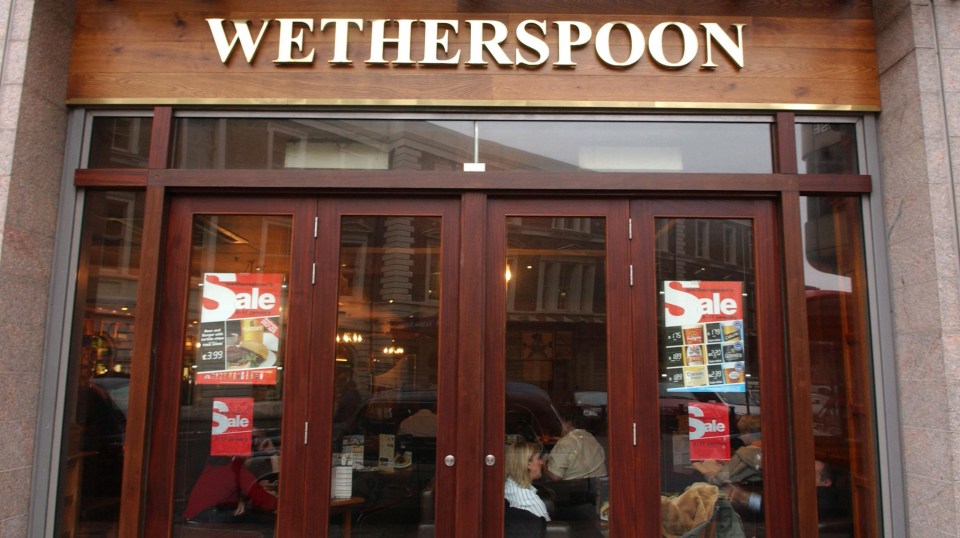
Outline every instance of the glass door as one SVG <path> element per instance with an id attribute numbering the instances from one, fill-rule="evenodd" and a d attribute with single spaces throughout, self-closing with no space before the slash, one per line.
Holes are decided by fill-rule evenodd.
<path id="1" fill-rule="evenodd" d="M 295 464 L 304 458 L 296 424 L 303 424 L 305 413 L 297 404 L 307 395 L 297 380 L 307 377 L 305 313 L 310 309 L 303 290 L 310 288 L 310 269 L 296 262 L 312 257 L 312 226 L 317 202 L 309 200 L 193 197 L 172 199 L 166 249 L 154 391 L 146 535 L 187 536 L 209 531 L 225 535 L 273 535 L 275 529 L 291 525 L 302 505 L 302 484 L 289 479 L 279 488 L 279 476 L 296 476 Z"/>
<path id="2" fill-rule="evenodd" d="M 787 438 L 783 328 L 780 301 L 779 251 L 772 203 L 760 201 L 657 201 L 635 201 L 631 213 L 638 228 L 632 252 L 637 275 L 634 296 L 638 433 L 640 450 L 637 466 L 659 463 L 657 475 L 637 482 L 638 499 L 646 517 L 639 519 L 645 534 L 681 535 L 699 528 L 742 527 L 747 536 L 785 536 L 791 534 L 791 502 L 789 469 L 791 451 Z M 695 513 L 686 510 L 693 501 L 705 508 Z M 650 506 L 657 506 L 662 517 L 656 518 Z M 659 520 L 661 529 L 650 523 Z"/>
<path id="3" fill-rule="evenodd" d="M 411 200 L 376 201 L 339 199 L 321 204 L 318 226 L 319 248 L 316 259 L 317 275 L 309 421 L 314 427 L 310 436 L 306 468 L 308 495 L 327 510 L 307 511 L 305 527 L 326 530 L 326 537 L 452 535 L 442 530 L 452 522 L 443 511 L 436 510 L 439 498 L 452 499 L 453 478 L 441 455 L 456 451 L 450 429 L 456 420 L 457 404 L 451 387 L 456 375 L 456 337 L 449 332 L 457 319 L 458 229 L 456 202 Z"/>
<path id="4" fill-rule="evenodd" d="M 625 202 L 581 201 L 492 201 L 489 207 L 487 305 L 487 321 L 485 433 L 486 455 L 484 536 L 537 536 L 541 530 L 566 536 L 632 536 L 630 517 L 610 518 L 610 505 L 630 505 L 628 487 L 632 467 L 626 443 L 630 405 L 629 375 L 617 375 L 630 371 L 626 334 L 628 275 L 626 252 L 628 233 Z"/>
<path id="5" fill-rule="evenodd" d="M 779 246 L 772 201 L 573 200 L 491 199 L 478 193 L 455 199 L 269 198 L 174 198 L 171 202 L 156 367 L 146 534 L 160 536 L 215 532 L 223 536 L 525 536 L 543 530 L 569 536 L 655 536 L 664 531 L 681 536 L 675 518 L 690 526 L 734 523 L 756 537 L 791 534 L 792 494 L 792 482 L 780 302 Z M 683 495 L 699 495 L 707 509 L 695 519 L 679 512 Z"/>
<path id="6" fill-rule="evenodd" d="M 524 536 L 544 530 L 571 536 L 679 536 L 692 531 L 733 527 L 753 536 L 782 536 L 791 534 L 791 488 L 764 486 L 791 483 L 780 299 L 779 251 L 773 204 L 765 201 L 493 201 L 488 205 L 484 434 L 485 457 L 484 536 Z"/>
<path id="7" fill-rule="evenodd" d="M 161 536 L 315 536 L 446 535 L 453 518 L 434 508 L 453 496 L 454 479 L 437 454 L 455 452 L 452 430 L 458 408 L 452 389 L 456 380 L 456 340 L 445 327 L 457 321 L 459 227 L 456 201 L 214 198 L 192 197 L 172 200 L 159 343 L 148 493 L 147 534 Z"/>

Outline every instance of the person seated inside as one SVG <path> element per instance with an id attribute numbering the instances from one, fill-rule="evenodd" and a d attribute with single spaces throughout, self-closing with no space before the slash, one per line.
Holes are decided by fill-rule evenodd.
<path id="1" fill-rule="evenodd" d="M 820 460 L 815 460 L 814 470 L 817 489 L 817 501 L 818 517 L 823 518 L 834 517 L 842 515 L 839 494 L 834 485 L 834 474 L 832 468 L 826 463 Z M 736 508 L 744 508 L 759 514 L 763 512 L 762 495 L 744 488 L 735 484 L 727 484 L 721 489 Z"/>
<path id="2" fill-rule="evenodd" d="M 533 443 L 519 440 L 505 447 L 505 485 L 504 489 L 505 505 L 505 531 L 507 536 L 540 536 L 545 532 L 546 524 L 550 517 L 545 504 L 538 494 L 533 482 L 542 476 L 543 463 L 540 456 L 540 446 Z"/>
<path id="3" fill-rule="evenodd" d="M 743 446 L 760 446 L 761 440 L 761 420 L 759 415 L 742 415 L 735 418 L 735 430 L 731 432 L 731 448 L 735 450 Z M 731 406 L 731 413 L 735 412 Z"/>
<path id="4" fill-rule="evenodd" d="M 571 480 L 586 478 L 607 476 L 607 469 L 605 461 L 605 451 L 595 437 L 589 432 L 582 428 L 583 415 L 581 409 L 573 405 L 565 406 L 562 412 L 562 436 L 551 450 L 543 471 L 543 477 L 550 481 Z"/>
<path id="5" fill-rule="evenodd" d="M 438 418 L 432 407 L 418 409 L 420 410 L 401 421 L 398 428 L 397 435 L 410 435 L 416 437 L 431 437 L 435 438 L 437 436 Z"/>
<path id="6" fill-rule="evenodd" d="M 264 488 L 246 466 L 243 457 L 211 456 L 190 492 L 184 513 L 184 517 L 187 521 L 210 523 L 273 523 L 277 505 L 277 497 Z"/>

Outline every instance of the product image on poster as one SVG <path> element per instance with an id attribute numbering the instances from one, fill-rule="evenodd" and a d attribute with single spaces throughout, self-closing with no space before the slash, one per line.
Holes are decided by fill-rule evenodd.
<path id="1" fill-rule="evenodd" d="M 663 288 L 664 306 L 664 322 L 661 339 L 661 380 L 670 392 L 746 392 L 746 355 L 743 316 L 743 283 L 716 281 L 666 281 Z"/>
<path id="2" fill-rule="evenodd" d="M 282 275 L 257 273 L 206 273 L 203 277 L 202 305 L 197 356 L 197 384 L 243 384 L 272 385 L 276 382 L 280 335 Z"/>

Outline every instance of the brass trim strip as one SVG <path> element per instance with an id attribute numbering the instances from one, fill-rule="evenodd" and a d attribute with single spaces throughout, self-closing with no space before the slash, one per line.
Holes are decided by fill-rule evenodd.
<path id="1" fill-rule="evenodd" d="M 107 105 L 128 106 L 329 106 L 452 107 L 515 108 L 583 108 L 606 109 L 658 109 L 759 110 L 814 111 L 825 112 L 877 112 L 881 110 L 880 105 L 854 104 L 771 103 L 674 102 L 670 101 L 571 101 L 549 100 L 444 100 L 418 99 L 307 99 L 285 98 L 160 98 L 139 97 L 135 98 L 73 98 L 66 101 L 66 105 L 79 106 Z"/>

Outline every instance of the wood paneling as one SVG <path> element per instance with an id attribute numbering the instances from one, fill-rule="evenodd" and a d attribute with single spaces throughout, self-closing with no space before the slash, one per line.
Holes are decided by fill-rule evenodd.
<path id="1" fill-rule="evenodd" d="M 788 370 L 790 382 L 789 394 L 792 423 L 793 473 L 796 488 L 795 507 L 799 536 L 813 536 L 818 532 L 814 524 L 817 519 L 816 486 L 814 477 L 810 470 L 814 465 L 814 438 L 806 433 L 814 431 L 812 412 L 810 364 L 810 340 L 808 335 L 803 252 L 803 230 L 794 223 L 802 222 L 800 196 L 794 192 L 785 192 L 780 199 L 781 221 L 786 224 L 783 231 L 784 257 L 784 298 L 786 302 L 785 314 L 787 326 L 786 337 L 787 352 L 790 358 Z"/>
<path id="2" fill-rule="evenodd" d="M 138 187 L 142 188 L 147 186 L 148 170 L 118 169 L 77 169 L 74 173 L 74 185 L 79 188 L 81 187 L 94 188 L 98 187 L 111 188 Z"/>
<path id="3" fill-rule="evenodd" d="M 735 13 L 747 13 L 784 16 L 808 16 L 812 12 L 829 10 L 839 17 L 869 17 L 871 12 L 871 3 L 867 0 L 800 0 L 788 2 L 777 0 L 721 0 L 717 1 L 681 2 L 669 8 L 678 13 L 689 13 L 694 12 L 699 14 L 720 15 Z M 561 14 L 594 13 L 619 14 L 643 14 L 664 10 L 664 3 L 659 0 L 540 0 L 533 7 L 542 12 Z M 516 11 L 517 4 L 508 0 L 458 0 L 459 10 L 465 13 L 500 13 Z"/>
<path id="4" fill-rule="evenodd" d="M 781 174 L 758 174 L 702 173 L 680 174 L 611 172 L 607 173 L 511 171 L 478 173 L 461 172 L 381 171 L 346 171 L 324 172 L 323 176 L 309 170 L 271 170 L 267 177 L 262 171 L 240 170 L 156 170 L 150 172 L 149 184 L 170 187 L 192 187 L 197 189 L 236 190 L 265 192 L 282 188 L 314 189 L 318 188 L 341 189 L 390 189 L 392 194 L 427 190 L 454 189 L 466 191 L 485 190 L 509 192 L 562 191 L 581 195 L 590 192 L 662 191 L 680 196 L 707 195 L 713 192 L 740 192 L 763 193 L 782 190 L 796 190 L 800 176 Z M 814 176 L 836 178 L 837 190 L 852 190 L 843 182 L 850 176 Z"/>
<path id="5" fill-rule="evenodd" d="M 150 394 L 155 370 L 153 348 L 158 314 L 154 307 L 157 298 L 160 279 L 158 268 L 162 263 L 163 224 L 165 213 L 165 190 L 161 187 L 150 187 L 147 191 L 143 225 L 144 232 L 141 245 L 141 261 L 135 317 L 138 325 L 134 343 L 129 390 L 133 397 L 128 400 L 127 420 L 125 428 L 123 475 L 120 517 L 118 524 L 120 536 L 138 536 L 144 520 L 142 509 L 145 497 L 144 484 L 149 473 L 146 454 L 149 443 L 150 411 L 148 398 L 139 396 Z"/>
<path id="6" fill-rule="evenodd" d="M 142 3 L 83 0 L 79 4 L 67 98 L 74 103 L 223 104 L 379 104 L 474 105 L 624 106 L 661 108 L 691 105 L 708 108 L 755 108 L 857 110 L 879 110 L 875 39 L 868 3 L 822 1 L 782 5 L 774 1 L 724 2 L 693 7 L 651 2 L 543 2 L 527 13 L 510 12 L 503 2 L 417 2 L 394 6 L 384 2 L 351 3 L 348 10 L 334 4 L 290 2 L 273 7 L 251 2 L 220 2 L 211 7 L 179 1 Z M 579 20 L 597 30 L 603 23 L 621 19 L 637 24 L 646 38 L 657 23 L 679 21 L 697 30 L 701 47 L 694 61 L 684 68 L 667 69 L 652 62 L 648 48 L 637 64 L 626 68 L 613 68 L 601 62 L 591 44 L 573 51 L 574 68 L 497 66 L 487 54 L 487 66 L 467 66 L 470 32 L 465 20 L 499 19 L 511 32 L 502 49 L 513 59 L 517 47 L 513 31 L 522 20 Z M 348 17 L 368 20 L 377 18 L 446 19 L 459 21 L 459 33 L 450 32 L 450 51 L 461 53 L 457 66 L 368 66 L 370 30 L 351 29 L 348 53 L 352 65 L 331 65 L 333 30 L 320 31 L 319 19 Z M 304 31 L 304 49 L 317 51 L 313 63 L 294 66 L 275 66 L 279 29 L 272 22 L 251 65 L 236 50 L 225 66 L 221 61 L 205 18 L 251 19 L 259 30 L 260 20 L 282 17 L 315 19 L 314 32 Z M 705 57 L 700 22 L 716 22 L 729 31 L 733 23 L 744 23 L 744 66 L 740 69 L 718 49 L 713 54 L 717 69 L 700 69 Z M 627 58 L 627 32 L 616 31 L 610 36 L 613 57 Z M 678 34 L 667 31 L 664 48 L 668 59 L 680 57 Z M 556 27 L 549 26 L 546 38 L 553 62 L 558 59 Z M 419 24 L 414 29 L 412 58 L 422 58 L 422 30 Z M 395 47 L 386 46 L 387 59 L 397 56 Z"/>

